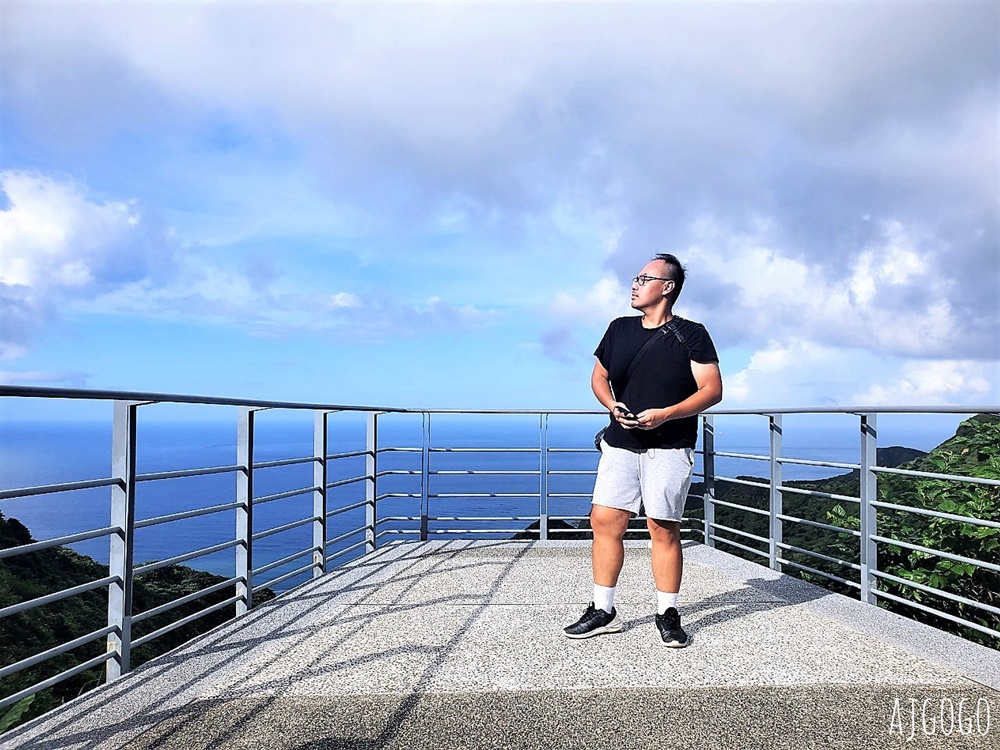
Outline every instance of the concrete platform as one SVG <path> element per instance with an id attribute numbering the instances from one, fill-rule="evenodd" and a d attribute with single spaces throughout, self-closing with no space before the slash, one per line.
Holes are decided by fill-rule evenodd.
<path id="1" fill-rule="evenodd" d="M 301 587 L 22 728 L 0 737 L 0 748 L 330 748 L 917 748 L 1000 748 L 1000 653 L 812 586 L 699 544 L 686 546 L 681 612 L 692 642 L 685 650 L 663 648 L 653 627 L 653 585 L 646 545 L 630 543 L 618 596 L 625 631 L 580 641 L 563 638 L 561 627 L 577 618 L 590 600 L 589 544 L 577 542 L 461 542 L 395 544 Z"/>

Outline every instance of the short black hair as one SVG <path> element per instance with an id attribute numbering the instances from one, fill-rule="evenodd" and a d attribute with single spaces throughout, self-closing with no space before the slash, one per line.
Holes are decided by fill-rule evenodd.
<path id="1" fill-rule="evenodd" d="M 675 302 L 683 287 L 686 274 L 685 268 L 674 254 L 664 253 L 657 253 L 654 259 L 664 261 L 668 267 L 668 275 L 675 283 L 674 289 L 669 296 L 671 304 Z"/>

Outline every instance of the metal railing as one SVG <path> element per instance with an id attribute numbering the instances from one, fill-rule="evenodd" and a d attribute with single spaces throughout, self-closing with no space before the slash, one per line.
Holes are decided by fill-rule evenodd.
<path id="1" fill-rule="evenodd" d="M 101 664 L 109 682 L 132 669 L 132 651 L 180 627 L 230 607 L 237 618 L 249 611 L 260 592 L 325 574 L 333 565 L 375 550 L 382 539 L 493 538 L 517 534 L 543 540 L 583 534 L 598 457 L 590 439 L 607 415 L 595 410 L 425 410 L 216 398 L 176 395 L 0 386 L 0 399 L 66 399 L 113 402 L 110 477 L 0 489 L 0 512 L 5 500 L 110 488 L 110 522 L 84 531 L 1 549 L 0 560 L 101 538 L 109 539 L 108 576 L 3 607 L 0 620 L 106 587 L 109 617 L 95 631 L 0 668 L 0 680 L 96 641 L 107 641 L 104 653 L 0 699 L 0 709 Z M 997 407 L 926 409 L 856 409 L 714 410 L 702 416 L 696 508 L 702 516 L 685 519 L 686 536 L 760 559 L 774 569 L 802 572 L 854 588 L 863 602 L 897 601 L 999 638 L 998 631 L 887 592 L 878 582 L 891 581 L 1000 616 L 998 608 L 907 580 L 878 569 L 879 545 L 894 545 L 1000 573 L 997 562 L 955 555 L 879 535 L 879 511 L 907 512 L 985 528 L 1000 528 L 996 521 L 895 504 L 877 498 L 878 476 L 892 474 L 997 487 L 1000 481 L 879 466 L 877 420 L 880 413 L 998 413 Z M 143 409 L 158 403 L 236 408 L 235 464 L 137 473 L 137 429 Z M 783 451 L 783 417 L 798 414 L 846 414 L 857 420 L 857 463 L 786 456 Z M 143 612 L 134 611 L 134 578 L 167 567 L 222 553 L 234 555 L 235 574 L 205 588 Z M 152 562 L 136 562 L 136 529 L 166 529 L 180 521 L 231 513 L 235 525 L 230 539 Z M 147 484 L 216 475 L 235 477 L 235 495 L 200 507 L 137 519 L 137 489 Z M 309 454 L 266 461 L 256 459 L 258 414 L 268 409 L 312 414 L 312 449 Z M 537 422 L 537 438 L 529 444 L 506 444 L 510 434 L 499 431 L 499 444 L 450 444 L 431 429 L 457 416 L 478 418 L 476 435 L 489 438 L 491 426 L 515 416 L 521 425 Z M 716 450 L 718 420 L 748 415 L 767 420 L 768 453 Z M 858 497 L 807 489 L 785 481 L 785 466 L 858 471 Z M 784 512 L 786 494 L 853 504 L 859 509 L 860 528 L 854 529 Z M 786 531 L 807 527 L 858 541 L 857 560 L 849 560 L 786 542 Z M 363 446 L 331 453 L 331 420 L 342 413 L 364 419 Z M 311 483 L 266 494 L 255 494 L 255 484 L 270 470 L 311 466 Z M 233 594 L 135 639 L 132 626 L 229 589 Z M 309 511 L 267 528 L 255 527 L 255 513 L 265 506 L 310 496 Z M 263 541 L 298 529 L 310 531 L 310 542 L 302 548 L 285 547 L 275 560 L 254 559 Z M 419 439 L 408 445 L 384 445 L 380 438 L 387 419 L 419 422 Z M 766 536 L 719 522 L 718 515 L 737 512 L 766 519 Z M 723 461 L 767 464 L 767 478 L 721 475 L 716 469 Z M 767 499 L 757 507 L 722 499 L 721 486 L 747 486 Z M 500 513 L 501 501 L 519 510 Z"/>

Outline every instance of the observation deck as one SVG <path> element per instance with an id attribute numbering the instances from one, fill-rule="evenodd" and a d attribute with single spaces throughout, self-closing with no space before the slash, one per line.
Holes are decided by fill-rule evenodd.
<path id="1" fill-rule="evenodd" d="M 585 608 L 590 589 L 589 546 L 586 542 L 429 541 L 391 544 L 294 590 L 1 738 L 1 748 L 453 748 L 597 748 L 610 747 L 758 748 L 996 748 L 1000 743 L 1000 653 L 700 544 L 686 543 L 682 614 L 692 641 L 686 649 L 663 648 L 653 625 L 649 551 L 643 542 L 628 542 L 618 601 L 626 630 L 581 641 L 565 639 L 559 630 Z"/>
<path id="2" fill-rule="evenodd" d="M 844 408 L 713 410 L 700 417 L 700 442 L 682 530 L 686 557 L 680 611 L 692 643 L 685 649 L 664 648 L 653 625 L 654 587 L 646 541 L 629 541 L 616 602 L 626 626 L 622 633 L 569 640 L 560 631 L 588 605 L 592 583 L 586 525 L 597 460 L 591 437 L 608 415 L 595 411 L 429 410 L 0 386 L 0 403 L 33 415 L 80 406 L 112 418 L 102 440 L 70 429 L 45 456 L 38 475 L 0 487 L 0 512 L 15 520 L 22 511 L 49 525 L 38 542 L 22 530 L 0 553 L 29 573 L 38 555 L 92 554 L 86 579 L 49 581 L 0 592 L 0 626 L 17 621 L 21 634 L 64 602 L 90 602 L 88 619 L 36 648 L 11 636 L 0 671 L 0 726 L 37 716 L 0 735 L 0 748 L 257 748 L 297 750 L 391 748 L 999 748 L 1000 744 L 1000 649 L 1000 635 L 997 478 L 995 470 L 995 431 L 1000 407 Z M 966 414 L 966 435 L 931 463 L 885 463 L 917 418 Z M 215 577 L 199 591 L 166 591 L 175 598 L 156 603 L 134 596 L 157 571 L 191 566 Z M 44 714 L 25 714 L 35 697 L 59 686 L 63 700 L 94 684 L 101 669 L 106 683 Z M 97 462 L 67 477 L 59 459 L 85 453 Z M 848 436 L 847 452 L 829 453 L 837 429 Z M 207 431 L 206 413 L 224 420 L 225 434 Z M 916 621 L 920 618 L 971 636 L 968 640 Z M 195 622 L 203 634 L 175 648 Z M 756 430 L 752 439 L 740 437 L 743 422 Z"/>

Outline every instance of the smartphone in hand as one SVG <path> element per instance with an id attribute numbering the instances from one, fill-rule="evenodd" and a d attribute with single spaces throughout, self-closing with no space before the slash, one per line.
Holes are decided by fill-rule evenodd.
<path id="1" fill-rule="evenodd" d="M 627 409 L 619 405 L 615 405 L 615 411 L 622 415 L 624 419 L 632 421 L 636 421 L 636 416 Z"/>

